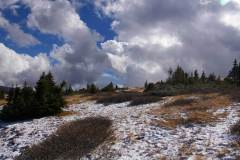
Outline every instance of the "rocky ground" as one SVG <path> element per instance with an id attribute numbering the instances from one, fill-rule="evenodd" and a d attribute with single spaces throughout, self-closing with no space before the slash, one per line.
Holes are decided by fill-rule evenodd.
<path id="1" fill-rule="evenodd" d="M 116 142 L 112 145 L 107 154 L 111 154 L 111 159 L 126 160 L 137 160 L 178 159 L 236 159 L 240 155 L 240 151 L 231 146 L 236 137 L 229 135 L 229 127 L 235 123 L 239 119 L 237 113 L 240 109 L 240 104 L 236 103 L 226 108 L 217 110 L 217 112 L 227 112 L 229 115 L 222 119 L 218 123 L 201 125 L 179 126 L 175 129 L 167 129 L 152 125 L 152 121 L 159 119 L 160 117 L 152 115 L 150 111 L 156 107 L 160 107 L 170 99 L 166 99 L 157 103 L 135 106 L 129 106 L 129 102 L 105 106 L 92 101 L 71 105 L 66 110 L 71 111 L 75 111 L 77 114 L 62 117 L 51 117 L 36 119 L 29 121 L 13 123 L 0 123 L 0 159 L 2 160 L 13 159 L 14 156 L 19 155 L 21 151 L 27 146 L 30 146 L 43 140 L 55 131 L 59 126 L 72 120 L 95 116 L 101 116 L 108 117 L 113 120 L 116 137 Z M 101 149 L 83 158 L 84 159 L 106 159 L 105 155 L 100 153 Z"/>

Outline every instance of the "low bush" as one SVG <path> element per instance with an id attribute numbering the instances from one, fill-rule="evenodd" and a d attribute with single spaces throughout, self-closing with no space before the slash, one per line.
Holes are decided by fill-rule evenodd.
<path id="1" fill-rule="evenodd" d="M 240 137 L 240 121 L 237 122 L 237 123 L 230 128 L 231 133 L 235 135 L 239 135 Z"/>
<path id="2" fill-rule="evenodd" d="M 150 96 L 144 95 L 142 96 L 133 98 L 131 102 L 130 101 L 130 106 L 134 106 L 146 104 L 157 102 L 161 100 L 163 98 L 156 96 Z"/>
<path id="3" fill-rule="evenodd" d="M 171 96 L 179 94 L 180 90 L 181 89 L 177 89 L 176 87 L 169 85 L 161 85 L 163 86 L 159 86 L 155 88 L 153 88 L 147 92 L 151 94 L 151 95 L 164 97 L 167 96 Z"/>
<path id="4" fill-rule="evenodd" d="M 97 102 L 98 103 L 106 105 L 120 103 L 126 102 L 130 101 L 136 97 L 140 95 L 137 93 L 118 93 L 120 94 L 105 97 L 98 99 Z"/>
<path id="5" fill-rule="evenodd" d="M 106 118 L 100 117 L 95 118 L 87 118 L 82 120 L 78 120 L 65 125 L 59 128 L 56 133 L 51 136 L 44 141 L 38 144 L 34 145 L 30 148 L 28 148 L 19 156 L 14 159 L 16 160 L 38 160 L 47 159 L 45 160 L 62 159 L 72 160 L 79 159 L 88 154 L 101 144 L 106 141 L 114 141 L 114 137 L 112 127 L 112 121 Z"/>

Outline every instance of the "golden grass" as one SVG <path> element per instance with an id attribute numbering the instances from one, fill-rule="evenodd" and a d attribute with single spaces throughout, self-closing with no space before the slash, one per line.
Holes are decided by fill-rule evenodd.
<path id="1" fill-rule="evenodd" d="M 226 156 L 227 155 L 229 155 L 231 151 L 226 148 L 223 148 L 225 149 L 220 149 L 222 150 L 218 151 L 218 155 L 217 156 L 218 158 L 222 158 Z"/>
<path id="2" fill-rule="evenodd" d="M 68 105 L 81 103 L 84 102 L 89 101 L 102 99 L 106 97 L 115 96 L 113 95 L 118 95 L 118 93 L 113 92 L 109 93 L 111 92 L 107 93 L 107 92 L 105 93 L 89 94 L 78 94 L 67 96 L 65 96 L 65 101 L 66 101 Z"/>
<path id="3" fill-rule="evenodd" d="M 57 115 L 57 116 L 62 117 L 73 115 L 77 114 L 79 112 L 69 111 L 62 111 L 62 112 Z"/>
<path id="4" fill-rule="evenodd" d="M 228 106 L 232 103 L 230 97 L 226 95 L 222 95 L 217 93 L 212 93 L 208 94 L 184 95 L 179 96 L 175 96 L 172 101 L 164 106 L 151 111 L 151 114 L 155 115 L 162 118 L 161 120 L 155 120 L 152 124 L 162 127 L 172 129 L 176 128 L 178 125 L 199 124 L 205 124 L 217 122 L 228 115 L 226 112 L 215 114 L 213 113 L 218 109 L 223 108 Z M 197 97 L 190 101 L 186 101 L 192 97 L 192 96 Z"/>
<path id="5" fill-rule="evenodd" d="M 81 94 L 77 94 L 79 95 L 75 95 L 65 96 L 65 100 L 69 106 L 71 104 L 76 104 L 86 101 L 90 100 L 94 97 L 90 96 Z"/>
<path id="6" fill-rule="evenodd" d="M 7 102 L 5 99 L 0 99 L 0 105 L 5 105 Z"/>

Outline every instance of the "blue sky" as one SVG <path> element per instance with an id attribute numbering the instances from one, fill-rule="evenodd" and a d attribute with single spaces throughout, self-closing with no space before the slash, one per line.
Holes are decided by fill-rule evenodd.
<path id="1" fill-rule="evenodd" d="M 2 11 L 2 15 L 12 23 L 16 23 L 20 25 L 21 29 L 25 32 L 30 34 L 37 38 L 41 43 L 41 44 L 36 45 L 32 46 L 22 47 L 19 46 L 10 39 L 7 38 L 8 34 L 6 32 L 3 28 L 0 28 L 0 36 L 1 34 L 0 41 L 2 42 L 7 46 L 13 49 L 19 53 L 26 53 L 32 56 L 35 56 L 40 53 L 48 53 L 52 50 L 53 44 L 61 45 L 65 42 L 64 41 L 63 39 L 55 35 L 49 34 L 44 34 L 39 31 L 40 30 L 34 29 L 29 29 L 27 26 L 26 22 L 28 14 L 31 12 L 29 8 L 30 7 L 25 6 L 20 3 L 18 3 L 19 7 L 20 8 L 16 9 L 17 14 L 14 13 L 12 9 L 8 8 L 7 8 Z M 92 31 L 96 31 L 98 33 L 104 38 L 103 41 L 109 40 L 113 39 L 116 35 L 116 34 L 111 28 L 112 19 L 108 17 L 104 16 L 99 16 L 96 12 L 92 3 L 85 2 L 81 7 L 82 8 L 76 9 L 76 10 L 81 17 L 81 20 L 86 23 L 86 24 Z M 99 44 L 98 47 L 100 47 Z"/>

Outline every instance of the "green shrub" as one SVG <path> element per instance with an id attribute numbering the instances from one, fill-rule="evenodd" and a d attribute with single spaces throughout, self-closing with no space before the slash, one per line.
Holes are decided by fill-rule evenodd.
<path id="1" fill-rule="evenodd" d="M 161 100 L 163 98 L 156 96 L 150 96 L 144 95 L 142 96 L 141 96 L 133 98 L 131 102 L 130 101 L 130 106 L 134 106 L 146 104 L 157 102 Z"/>

